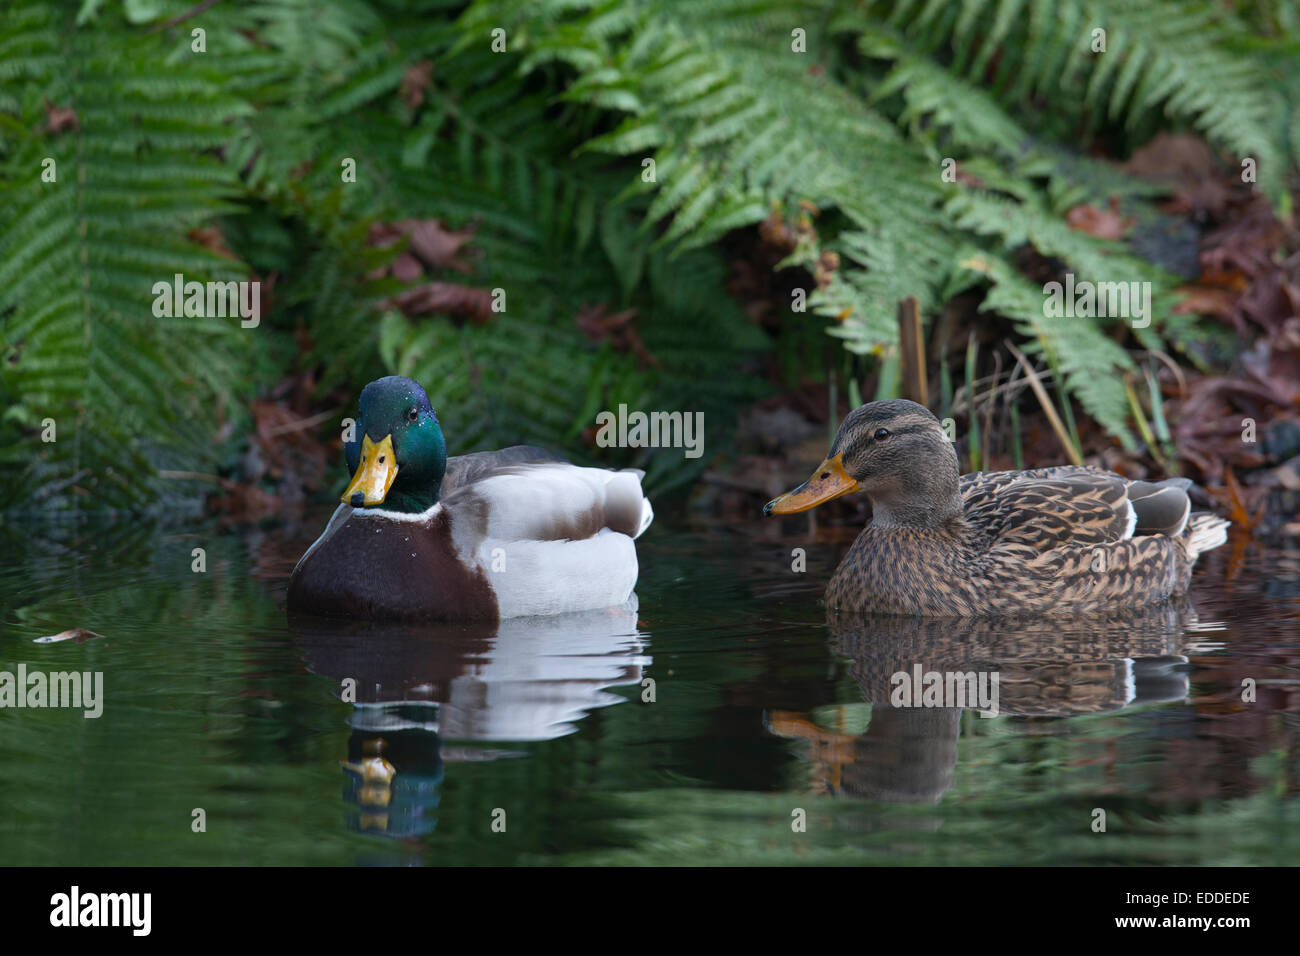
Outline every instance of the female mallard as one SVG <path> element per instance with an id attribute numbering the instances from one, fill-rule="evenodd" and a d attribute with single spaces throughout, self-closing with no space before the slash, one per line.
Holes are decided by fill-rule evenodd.
<path id="1" fill-rule="evenodd" d="M 344 444 L 352 479 L 323 534 L 304 554 L 291 575 L 288 592 L 289 611 L 375 619 L 418 620 L 497 620 L 516 616 L 547 615 L 623 604 L 631 594 L 639 572 L 633 540 L 649 526 L 654 514 L 640 487 L 641 471 L 577 467 L 537 448 L 519 446 L 447 459 L 442 429 L 423 388 L 411 379 L 391 375 L 371 383 L 362 391 L 354 438 Z"/>
<path id="2" fill-rule="evenodd" d="M 1228 522 L 1211 514 L 1191 515 L 1185 478 L 1147 484 L 1093 468 L 1069 466 L 1016 472 L 988 472 L 959 476 L 958 458 L 933 413 L 913 401 L 893 400 L 866 404 L 852 412 L 841 425 L 827 458 L 806 483 L 766 504 L 764 514 L 794 514 L 855 490 L 868 493 L 873 516 L 832 577 L 826 593 L 828 608 L 835 612 L 886 613 L 959 617 L 1061 613 L 1149 605 L 1186 592 L 1195 558 L 1225 541 Z"/>

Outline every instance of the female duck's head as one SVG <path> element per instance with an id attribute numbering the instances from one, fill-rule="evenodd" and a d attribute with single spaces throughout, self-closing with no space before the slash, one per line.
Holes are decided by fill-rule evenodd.
<path id="1" fill-rule="evenodd" d="M 375 381 L 363 388 L 360 399 L 360 412 L 351 440 L 345 441 L 345 452 L 352 479 L 342 495 L 342 501 L 355 507 L 382 507 L 388 510 L 415 513 L 425 510 L 437 502 L 446 466 L 446 448 L 442 430 L 424 389 L 412 379 L 390 375 Z"/>
<path id="2" fill-rule="evenodd" d="M 922 527 L 938 524 L 961 513 L 958 459 L 937 418 L 925 407 L 910 401 L 898 399 L 868 403 L 854 410 L 840 426 L 828 457 L 806 483 L 766 504 L 764 514 L 785 514 L 803 511 L 847 493 L 865 490 L 872 503 L 874 526 L 896 525 Z"/>

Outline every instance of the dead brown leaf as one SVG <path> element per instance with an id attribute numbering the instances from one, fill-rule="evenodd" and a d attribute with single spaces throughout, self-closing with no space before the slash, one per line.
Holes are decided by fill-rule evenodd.
<path id="1" fill-rule="evenodd" d="M 592 342 L 597 344 L 608 341 L 620 352 L 633 352 L 642 368 L 648 365 L 658 367 L 660 363 L 644 344 L 633 324 L 636 317 L 636 310 L 630 309 L 615 313 L 607 313 L 605 303 L 581 306 L 575 320 L 576 325 Z"/>
<path id="2" fill-rule="evenodd" d="M 1145 146 L 1137 150 L 1121 168 L 1133 175 L 1168 185 L 1173 192 L 1173 199 L 1165 205 L 1165 211 L 1177 215 L 1186 215 L 1198 220 L 1207 219 L 1218 220 L 1223 218 L 1234 199 L 1234 190 L 1223 180 L 1223 170 L 1211 147 L 1202 139 L 1194 135 L 1159 133 Z"/>
<path id="3" fill-rule="evenodd" d="M 384 305 L 397 307 L 407 316 L 440 313 L 468 318 L 480 324 L 488 322 L 492 315 L 493 296 L 491 290 L 445 282 L 430 282 L 405 291 L 387 301 Z"/>
<path id="4" fill-rule="evenodd" d="M 394 244 L 404 237 L 410 237 L 408 251 L 417 257 L 429 269 L 448 269 L 465 274 L 472 273 L 474 266 L 470 261 L 462 256 L 462 250 L 474 237 L 477 227 L 472 224 L 458 230 L 448 228 L 439 219 L 417 220 L 410 219 L 389 223 L 376 222 L 371 224 L 368 237 L 369 244 L 378 248 L 385 248 Z"/>
<path id="5" fill-rule="evenodd" d="M 415 110 L 423 103 L 426 91 L 431 81 L 433 66 L 431 60 L 423 60 L 409 67 L 404 74 L 400 87 L 400 97 L 409 109 Z"/>
<path id="6" fill-rule="evenodd" d="M 1066 212 L 1066 221 L 1070 228 L 1103 240 L 1116 241 L 1122 240 L 1129 229 L 1136 224 L 1136 219 L 1131 216 L 1127 217 L 1120 215 L 1118 197 L 1111 196 L 1108 203 L 1108 209 L 1102 210 L 1089 204 L 1076 205 Z"/>
<path id="7" fill-rule="evenodd" d="M 1193 313 L 1217 316 L 1221 318 L 1229 318 L 1235 311 L 1241 292 L 1229 289 L 1200 285 L 1190 285 L 1178 287 L 1175 291 L 1183 297 L 1173 308 L 1173 312 L 1180 314 Z"/>
<path id="8" fill-rule="evenodd" d="M 798 244 L 799 238 L 796 232 L 785 219 L 779 210 L 774 210 L 759 226 L 759 234 L 762 240 L 781 249 L 786 253 L 792 252 Z"/>
<path id="9" fill-rule="evenodd" d="M 1229 465 L 1225 470 L 1225 488 L 1209 488 L 1209 493 L 1227 507 L 1229 520 L 1249 534 L 1264 518 L 1267 505 L 1264 499 L 1267 493 L 1267 488 L 1261 487 L 1243 489 L 1238 482 L 1232 469 Z M 1247 504 L 1254 505 L 1254 511 L 1250 510 Z"/>
<path id="10" fill-rule="evenodd" d="M 393 278 L 406 282 L 413 282 L 423 277 L 423 268 L 419 260 L 414 256 L 408 253 L 402 253 L 392 264 L 389 271 Z"/>
<path id="11" fill-rule="evenodd" d="M 221 257 L 238 261 L 238 257 L 231 251 L 225 242 L 223 234 L 218 226 L 213 226 L 191 228 L 187 233 L 187 238 Z"/>
<path id="12" fill-rule="evenodd" d="M 46 133 L 57 134 L 69 129 L 79 131 L 79 120 L 75 111 L 70 107 L 60 107 L 53 105 L 47 98 L 45 102 L 46 110 Z"/>

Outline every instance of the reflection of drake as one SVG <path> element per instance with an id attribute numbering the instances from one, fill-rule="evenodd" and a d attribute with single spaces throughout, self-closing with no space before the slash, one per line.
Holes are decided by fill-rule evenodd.
<path id="1" fill-rule="evenodd" d="M 376 737 L 366 731 L 356 731 L 350 736 L 348 759 L 342 765 L 348 779 L 342 796 L 349 807 L 348 824 L 350 829 L 361 832 L 376 832 L 398 837 L 414 836 L 432 831 L 437 825 L 436 810 L 440 802 L 444 769 L 436 735 L 407 730 Z"/>
<path id="2" fill-rule="evenodd" d="M 1181 655 L 1187 628 L 1197 626 L 1188 606 L 1164 605 L 1136 612 L 1095 617 L 1086 624 L 884 617 L 833 618 L 834 649 L 847 659 L 865 703 L 838 708 L 840 715 L 853 712 L 858 726 L 821 726 L 799 713 L 773 712 L 767 722 L 777 735 L 807 741 L 815 770 L 815 789 L 902 802 L 936 800 L 951 786 L 962 711 L 954 708 L 896 708 L 890 705 L 895 673 L 911 674 L 915 665 L 943 674 L 998 673 L 1000 715 L 1062 717 L 1118 710 L 1127 706 L 1181 700 L 1188 694 L 1187 658 Z"/>
<path id="3" fill-rule="evenodd" d="M 589 711 L 624 701 L 609 688 L 639 683 L 649 659 L 637 628 L 636 597 L 618 607 L 546 617 L 509 619 L 495 626 L 413 625 L 358 622 L 291 616 L 289 624 L 310 671 L 337 680 L 342 696 L 345 681 L 355 682 L 354 730 L 343 766 L 350 780 L 344 797 L 352 807 L 350 826 L 397 835 L 413 835 L 434 829 L 445 764 L 521 755 L 520 751 L 482 745 L 550 740 L 573 732 Z"/>

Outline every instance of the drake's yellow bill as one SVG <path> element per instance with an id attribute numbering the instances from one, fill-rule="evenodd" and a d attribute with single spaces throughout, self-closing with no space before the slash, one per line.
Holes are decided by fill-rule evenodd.
<path id="1" fill-rule="evenodd" d="M 377 444 L 364 434 L 357 471 L 341 497 L 342 501 L 355 507 L 376 505 L 383 502 L 397 475 L 398 471 L 390 433 Z M 357 494 L 363 496 L 356 501 Z"/>

